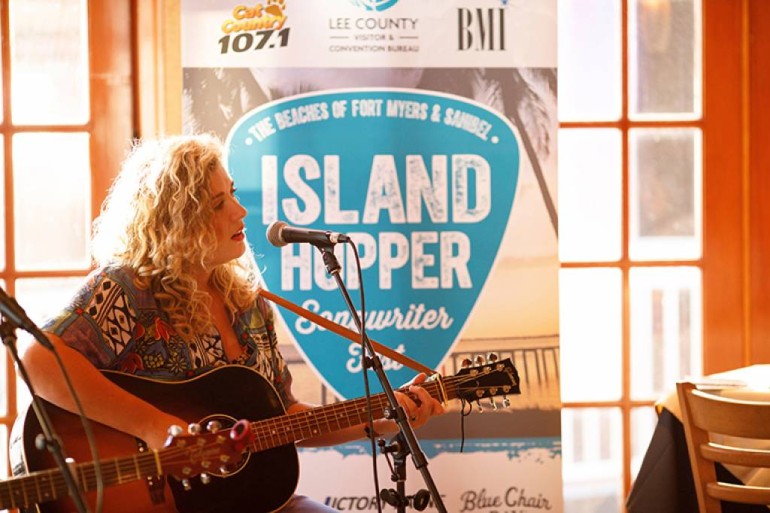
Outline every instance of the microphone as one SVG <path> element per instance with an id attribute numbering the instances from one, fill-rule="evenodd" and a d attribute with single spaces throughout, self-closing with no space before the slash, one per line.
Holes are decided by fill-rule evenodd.
<path id="1" fill-rule="evenodd" d="M 309 243 L 318 246 L 326 246 L 333 245 L 340 242 L 347 242 L 351 239 L 345 234 L 334 232 L 293 227 L 282 221 L 277 221 L 270 224 L 266 231 L 266 237 L 271 244 L 277 247 L 281 247 L 291 243 Z"/>
<path id="2" fill-rule="evenodd" d="M 13 297 L 10 297 L 0 286 L 0 314 L 9 320 L 14 325 L 28 332 L 44 346 L 53 351 L 54 348 L 50 341 L 40 329 L 29 318 L 24 310 Z"/>

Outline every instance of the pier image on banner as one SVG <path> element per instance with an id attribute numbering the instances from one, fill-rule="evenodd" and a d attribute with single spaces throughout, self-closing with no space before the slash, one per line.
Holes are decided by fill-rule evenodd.
<path id="1" fill-rule="evenodd" d="M 183 121 L 186 133 L 214 132 L 226 143 L 226 163 L 245 208 L 248 239 L 255 251 L 267 291 L 353 331 L 358 331 L 344 298 L 318 250 L 311 243 L 272 247 L 263 234 L 272 223 L 344 233 L 355 243 L 361 266 L 361 280 L 350 244 L 333 247 L 343 281 L 371 339 L 450 378 L 462 372 L 463 360 L 486 364 L 491 353 L 515 366 L 520 378 L 520 393 L 468 402 L 450 401 L 446 412 L 415 432 L 447 511 L 501 513 L 562 510 L 556 185 L 556 0 L 272 0 L 247 4 L 217 0 L 182 0 Z M 276 304 L 280 347 L 292 370 L 296 397 L 321 404 L 360 397 L 366 394 L 360 346 Z M 297 490 L 341 511 L 377 511 L 370 444 L 363 441 L 335 447 L 300 450 L 301 470 Z M 390 384 L 400 387 L 417 371 L 387 357 L 382 359 Z M 408 457 L 407 495 L 414 495 L 427 486 Z M 386 456 L 377 456 L 380 487 L 394 488 Z M 374 372 L 367 372 L 373 394 L 382 390 Z"/>

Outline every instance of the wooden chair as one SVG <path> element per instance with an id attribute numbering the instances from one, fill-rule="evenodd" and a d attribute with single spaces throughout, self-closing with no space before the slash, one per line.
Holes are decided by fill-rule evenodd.
<path id="1" fill-rule="evenodd" d="M 722 513 L 722 500 L 737 503 L 770 505 L 770 487 L 738 485 L 720 482 L 716 475 L 715 463 L 754 468 L 770 468 L 770 451 L 733 445 L 734 441 L 731 437 L 770 440 L 770 402 L 746 401 L 725 398 L 699 390 L 690 382 L 678 382 L 677 390 L 700 513 Z M 710 438 L 709 434 L 727 435 L 724 441 L 719 436 Z M 720 440 L 715 444 L 714 439 Z"/>

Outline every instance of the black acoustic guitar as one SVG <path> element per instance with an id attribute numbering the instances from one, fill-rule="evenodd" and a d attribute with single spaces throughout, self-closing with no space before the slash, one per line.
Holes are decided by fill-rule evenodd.
<path id="1" fill-rule="evenodd" d="M 289 501 L 295 491 L 299 475 L 299 462 L 295 442 L 367 422 L 370 408 L 366 398 L 345 401 L 287 415 L 278 395 L 270 383 L 250 368 L 239 366 L 220 367 L 188 381 L 164 382 L 108 371 L 104 375 L 122 388 L 165 411 L 185 419 L 193 419 L 204 427 L 216 423 L 223 427 L 214 434 L 246 442 L 239 461 L 206 469 L 206 479 L 182 478 L 173 473 L 167 480 L 166 501 L 160 504 L 152 503 L 145 480 L 121 484 L 104 489 L 104 513 L 178 512 L 183 513 L 222 513 L 236 511 L 263 513 L 278 511 Z M 520 393 L 518 373 L 509 358 L 484 365 L 462 369 L 456 376 L 426 381 L 420 385 L 441 402 L 459 398 L 474 402 L 481 398 Z M 34 441 L 40 430 L 35 414 L 29 410 L 16 421 L 24 424 L 13 429 L 21 433 L 18 443 L 11 442 L 12 466 L 31 472 L 53 468 L 55 464 L 47 452 L 36 450 Z M 89 461 L 90 454 L 78 416 L 49 404 L 49 414 L 69 457 L 77 461 Z M 101 424 L 93 423 L 100 459 L 121 458 L 137 451 L 136 440 L 131 436 Z M 66 499 L 40 503 L 36 508 L 40 513 L 62 513 L 75 511 L 71 501 Z M 384 393 L 371 396 L 371 411 L 374 418 L 383 418 L 389 405 Z M 232 426 L 239 428 L 238 419 L 250 419 L 249 434 L 231 434 Z M 94 492 L 86 490 L 86 497 L 93 503 Z"/>

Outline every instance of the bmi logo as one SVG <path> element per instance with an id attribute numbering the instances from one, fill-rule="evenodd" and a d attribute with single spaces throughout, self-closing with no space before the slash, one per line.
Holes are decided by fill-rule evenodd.
<path id="1" fill-rule="evenodd" d="M 458 8 L 458 50 L 463 51 L 471 50 L 480 51 L 496 51 L 505 50 L 505 25 L 504 8 L 477 9 Z"/>

